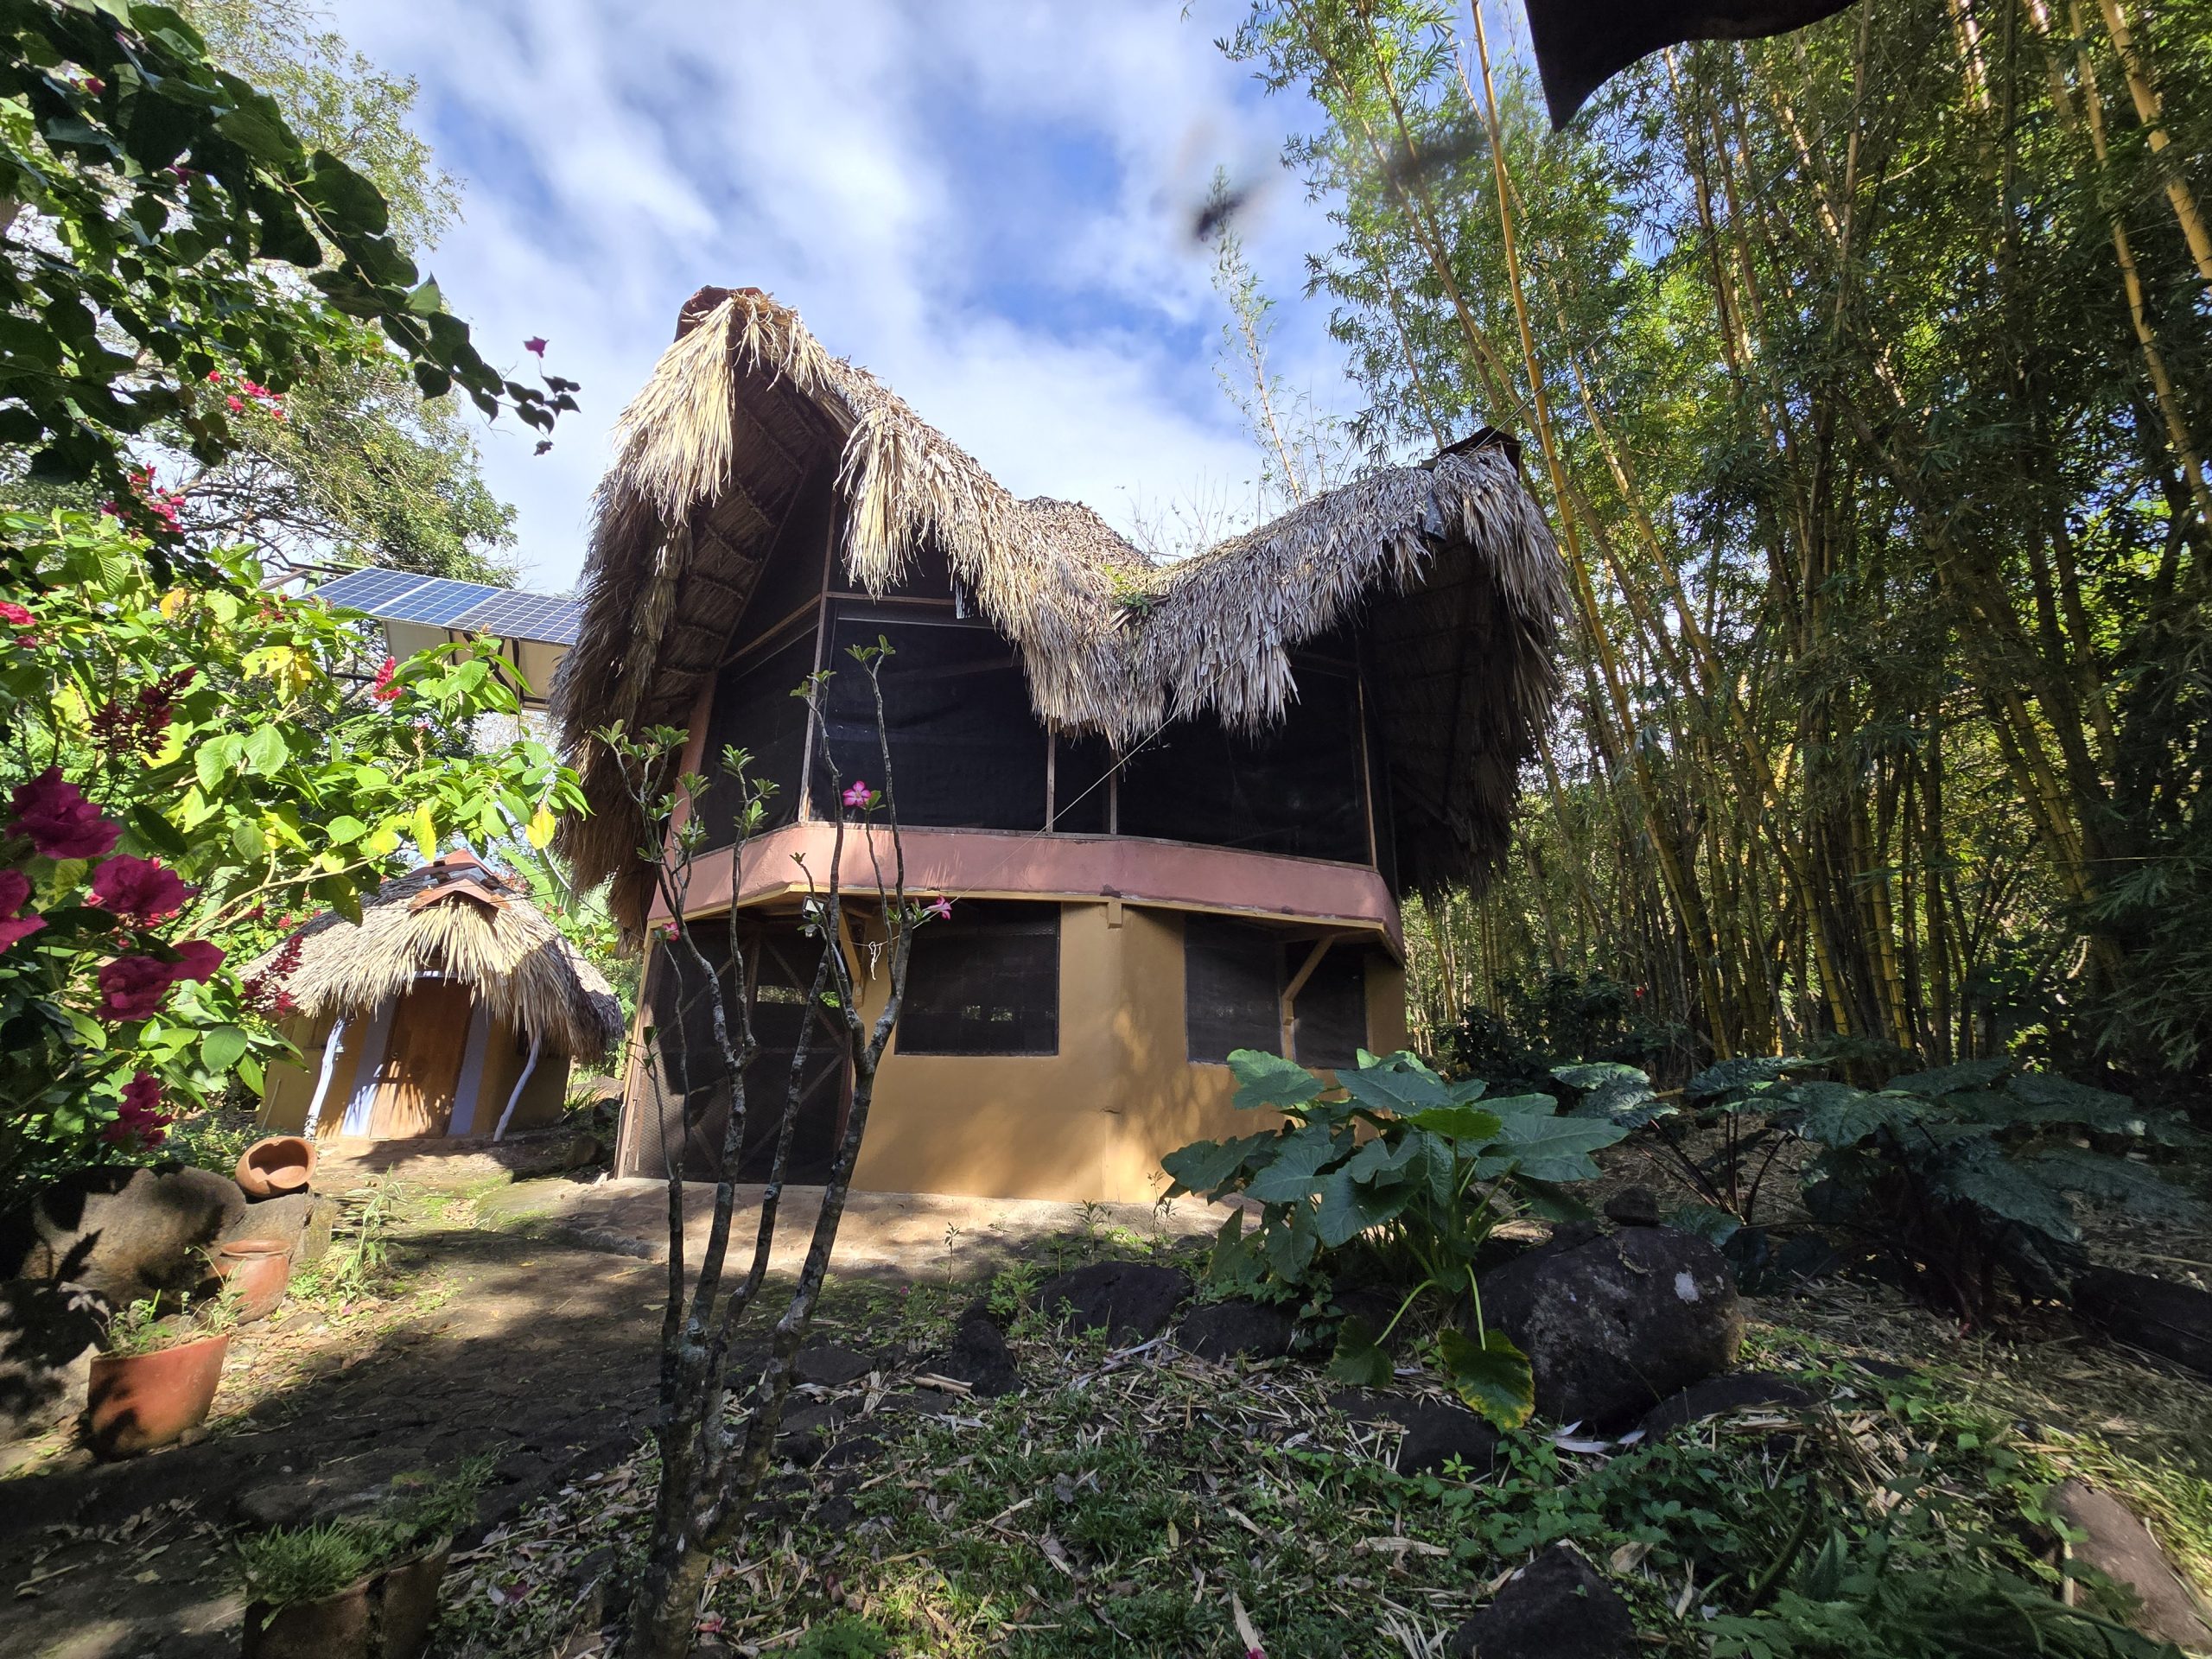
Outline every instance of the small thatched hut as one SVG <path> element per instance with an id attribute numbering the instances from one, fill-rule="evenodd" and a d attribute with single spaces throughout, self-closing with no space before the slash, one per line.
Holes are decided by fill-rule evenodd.
<path id="1" fill-rule="evenodd" d="M 273 1068 L 263 1111 L 264 1124 L 276 1131 L 383 1138 L 500 1135 L 558 1118 L 572 1062 L 600 1065 L 621 1039 L 620 1004 L 607 983 L 517 887 L 462 851 L 386 882 L 364 906 L 358 925 L 330 912 L 315 917 L 247 970 L 287 1009 L 287 1029 L 307 1065 Z"/>
<path id="2" fill-rule="evenodd" d="M 728 957 L 742 940 L 762 1078 L 779 1100 L 813 979 L 795 855 L 823 873 L 841 779 L 881 779 L 871 704 L 844 649 L 886 637 L 894 647 L 883 681 L 910 890 L 954 900 L 953 918 L 924 927 L 856 1180 L 864 1188 L 1077 1198 L 1142 1198 L 1158 1189 L 1160 1154 L 1197 1136 L 1239 1130 L 1225 1054 L 1249 1045 L 1329 1066 L 1405 1038 L 1399 893 L 1482 876 L 1504 849 L 1518 774 L 1552 696 L 1564 572 L 1508 439 L 1484 431 L 1421 465 L 1377 470 L 1195 558 L 1157 566 L 1080 504 L 1015 498 L 865 371 L 828 354 L 791 310 L 755 290 L 703 289 L 683 306 L 675 342 L 625 414 L 599 497 L 579 634 L 555 688 L 555 711 L 592 808 L 560 832 L 582 882 L 613 877 L 616 914 L 650 948 L 656 900 L 634 856 L 641 830 L 612 758 L 591 734 L 613 721 L 688 728 L 685 768 L 716 780 L 688 809 L 705 827 L 685 905 L 703 944 Z M 711 1074 L 705 1008 L 690 1011 L 688 1081 L 671 1039 L 685 1022 L 670 975 L 649 959 L 642 1016 L 656 1043 L 632 1071 L 619 1168 L 657 1174 L 677 1152 L 696 1175 L 716 1169 L 728 1089 Z M 846 1060 L 823 1020 L 805 1087 L 794 1179 L 819 1179 L 843 1114 Z M 736 857 L 733 792 L 717 759 L 734 745 L 776 788 L 764 835 Z M 817 716 L 790 693 L 811 671 L 839 669 Z M 865 927 L 849 949 L 876 997 L 886 988 Z M 868 845 L 848 841 L 848 886 L 868 883 Z M 765 1122 L 739 1173 L 757 1175 L 774 1133 Z"/>

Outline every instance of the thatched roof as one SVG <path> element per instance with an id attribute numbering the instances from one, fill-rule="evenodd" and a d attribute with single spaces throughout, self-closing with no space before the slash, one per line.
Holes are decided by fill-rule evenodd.
<path id="1" fill-rule="evenodd" d="M 563 824 L 560 843 L 587 884 L 632 865 L 639 830 L 611 760 L 590 734 L 612 722 L 681 725 L 724 656 L 760 569 L 807 488 L 835 489 L 847 570 L 870 593 L 898 582 L 922 545 L 933 544 L 991 621 L 1018 647 L 1037 715 L 1052 728 L 1134 746 L 1170 717 L 1210 712 L 1245 730 L 1277 720 L 1296 692 L 1288 651 L 1350 620 L 1367 630 L 1392 790 L 1401 886 L 1426 887 L 1482 876 L 1504 850 L 1517 776 L 1555 687 L 1554 647 L 1565 594 L 1560 559 L 1507 442 L 1469 442 L 1422 466 L 1378 470 L 1183 563 L 1155 565 L 1080 504 L 1016 498 L 866 371 L 829 354 L 792 311 L 757 291 L 706 289 L 684 306 L 677 338 L 620 421 L 614 461 L 599 487 L 580 633 L 556 679 L 553 706 L 593 810 Z"/>
<path id="2" fill-rule="evenodd" d="M 422 973 L 440 972 L 464 980 L 494 1014 L 587 1065 L 600 1062 L 622 1039 L 620 1005 L 607 982 L 525 897 L 466 854 L 454 854 L 388 881 L 364 903 L 359 925 L 326 911 L 288 937 L 298 943 L 298 959 L 276 985 L 307 1017 L 364 1015 L 407 989 Z M 283 942 L 249 967 L 247 977 L 277 972 L 287 945 Z"/>

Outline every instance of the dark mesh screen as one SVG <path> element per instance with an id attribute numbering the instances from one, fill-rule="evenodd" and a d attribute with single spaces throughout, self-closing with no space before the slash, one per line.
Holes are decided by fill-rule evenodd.
<path id="1" fill-rule="evenodd" d="M 1253 737 L 1234 736 L 1211 717 L 1174 722 L 1131 753 L 1120 777 L 1119 833 L 1353 862 L 1367 862 L 1369 854 L 1357 734 L 1357 708 L 1353 676 L 1302 663 L 1297 668 L 1299 695 L 1282 723 Z"/>
<path id="2" fill-rule="evenodd" d="M 1231 1051 L 1241 1047 L 1274 1052 L 1281 1048 L 1280 997 L 1283 984 L 1280 937 L 1262 929 L 1215 918 L 1191 916 L 1185 922 L 1186 1040 L 1188 1059 L 1194 1063 L 1224 1063 Z"/>
<path id="3" fill-rule="evenodd" d="M 969 902 L 956 905 L 952 920 L 926 922 L 915 935 L 911 954 L 906 996 L 897 1027 L 897 1050 L 906 1054 L 1056 1054 L 1059 976 L 1058 906 L 1052 905 Z"/>
<path id="4" fill-rule="evenodd" d="M 698 807 L 707 829 L 706 849 L 732 845 L 741 791 L 721 764 L 726 749 L 734 747 L 750 753 L 749 778 L 774 782 L 777 791 L 768 801 L 764 829 L 797 819 L 807 727 L 807 709 L 804 701 L 792 696 L 811 670 L 815 637 L 812 629 L 803 629 L 789 643 L 766 655 L 726 668 L 718 682 L 699 769 L 709 782 Z"/>
<path id="5" fill-rule="evenodd" d="M 809 480 L 767 556 L 733 637 L 734 642 L 748 645 L 790 621 L 795 612 L 820 598 L 829 569 L 828 547 L 832 500 L 831 472 L 823 472 Z"/>
<path id="6" fill-rule="evenodd" d="M 1357 1064 L 1357 1052 L 1367 1041 L 1363 951 L 1357 946 L 1338 944 L 1324 957 L 1296 995 L 1294 1008 L 1294 1058 L 1302 1065 L 1318 1068 L 1350 1068 Z M 1288 958 L 1294 972 L 1310 946 L 1293 945 Z"/>
<path id="7" fill-rule="evenodd" d="M 1045 828 L 1046 734 L 1032 713 L 1026 685 L 1011 645 L 988 627 L 918 623 L 842 614 L 836 622 L 827 696 L 828 739 L 839 772 L 848 782 L 861 778 L 880 788 L 882 770 L 868 674 L 844 652 L 887 638 L 895 654 L 883 664 L 881 678 L 899 820 L 909 825 L 1036 830 Z M 826 817 L 836 811 L 836 788 L 817 766 L 815 806 Z"/>
<path id="8" fill-rule="evenodd" d="M 1072 737 L 1063 734 L 1055 739 L 1053 829 L 1059 832 L 1103 834 L 1109 830 L 1109 772 L 1112 762 L 1111 750 L 1103 739 L 1095 736 Z"/>

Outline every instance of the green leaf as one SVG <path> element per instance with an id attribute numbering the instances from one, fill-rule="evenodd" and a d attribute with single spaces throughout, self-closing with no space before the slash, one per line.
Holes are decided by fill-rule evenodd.
<path id="1" fill-rule="evenodd" d="M 1629 1131 L 1617 1124 L 1531 1114 L 1504 1117 L 1498 1150 L 1513 1158 L 1518 1173 L 1532 1179 L 1548 1182 L 1569 1182 L 1595 1179 L 1600 1172 L 1588 1154 L 1594 1150 L 1618 1143 Z"/>
<path id="2" fill-rule="evenodd" d="M 232 828 L 232 844 L 242 858 L 251 863 L 265 857 L 269 849 L 269 843 L 259 825 L 251 819 L 241 818 Z"/>
<path id="3" fill-rule="evenodd" d="M 2131 1097 L 2080 1084 L 2052 1073 L 2028 1073 L 2013 1077 L 2006 1082 L 2005 1092 L 2027 1108 L 2018 1121 L 2076 1125 L 2100 1133 L 2140 1138 L 2146 1129 L 2146 1116 Z"/>
<path id="4" fill-rule="evenodd" d="M 1277 1137 L 1278 1146 L 1272 1158 L 1258 1169 L 1246 1188 L 1247 1196 L 1266 1204 L 1298 1204 L 1316 1195 L 1319 1190 L 1318 1172 L 1338 1155 L 1333 1135 L 1325 1125 L 1312 1125 Z"/>
<path id="5" fill-rule="evenodd" d="M 328 820 L 324 826 L 325 834 L 332 846 L 345 846 L 359 840 L 367 833 L 369 828 L 361 819 L 347 814 L 340 814 Z"/>
<path id="6" fill-rule="evenodd" d="M 2047 1149 L 2036 1160 L 2037 1173 L 2052 1186 L 2101 1201 L 2125 1205 L 2131 1213 L 2153 1218 L 2199 1222 L 2206 1217 L 2206 1207 L 2195 1198 L 2138 1163 L 2082 1148 L 2069 1147 Z"/>
<path id="7" fill-rule="evenodd" d="M 1472 1409 L 1502 1428 L 1518 1428 L 1527 1422 L 1535 1410 L 1533 1373 L 1528 1357 L 1500 1330 L 1489 1330 L 1479 1344 L 1460 1330 L 1447 1328 L 1438 1337 L 1438 1352 L 1456 1393 Z"/>
<path id="8" fill-rule="evenodd" d="M 1762 1096 L 1769 1103 L 1802 1113 L 1796 1128 L 1807 1141 L 1831 1148 L 1858 1145 L 1881 1128 L 1896 1127 L 1932 1116 L 1937 1110 L 1930 1103 L 1908 1094 L 1873 1094 L 1838 1083 L 1808 1082 L 1791 1084 Z"/>
<path id="9" fill-rule="evenodd" d="M 1323 1091 L 1324 1084 L 1311 1072 L 1281 1056 L 1249 1049 L 1236 1049 L 1228 1056 L 1228 1065 L 1240 1084 L 1231 1104 L 1240 1109 L 1267 1108 L 1293 1111 L 1305 1106 Z"/>
<path id="10" fill-rule="evenodd" d="M 1319 1239 L 1312 1224 L 1309 1210 L 1302 1205 L 1290 1209 L 1286 1215 L 1272 1215 L 1263 1223 L 1261 1236 L 1262 1251 L 1271 1270 L 1284 1281 L 1295 1284 L 1302 1281 L 1317 1252 Z"/>
<path id="11" fill-rule="evenodd" d="M 243 744 L 242 757 L 249 772 L 254 776 L 267 776 L 279 770 L 289 760 L 289 750 L 282 731 L 273 723 L 258 726 L 246 737 Z"/>
<path id="12" fill-rule="evenodd" d="M 1336 1346 L 1326 1371 L 1332 1378 L 1356 1386 L 1379 1388 L 1388 1386 L 1394 1376 L 1392 1363 L 1365 1322 L 1356 1317 L 1346 1317 L 1338 1326 Z"/>
<path id="13" fill-rule="evenodd" d="M 1684 1097 L 1694 1103 L 1705 1102 L 1778 1079 L 1790 1071 L 1804 1070 L 1815 1064 L 1798 1057 L 1746 1056 L 1722 1061 L 1692 1077 L 1684 1087 Z"/>
<path id="14" fill-rule="evenodd" d="M 1243 1172 L 1247 1160 L 1255 1151 L 1278 1138 L 1273 1133 L 1264 1132 L 1227 1142 L 1198 1141 L 1167 1154 L 1162 1160 L 1162 1167 L 1174 1179 L 1178 1190 L 1209 1195 L 1229 1185 Z"/>
<path id="15" fill-rule="evenodd" d="M 1649 1077 L 1639 1068 L 1619 1062 L 1596 1062 L 1555 1066 L 1549 1075 L 1578 1091 L 1589 1091 L 1622 1084 L 1640 1084 L 1648 1090 L 1650 1084 Z"/>
<path id="16" fill-rule="evenodd" d="M 1327 1248 L 1338 1249 L 1367 1230 L 1392 1220 L 1403 1211 L 1414 1195 L 1414 1188 L 1404 1184 L 1370 1185 L 1355 1179 L 1348 1164 L 1323 1177 L 1319 1186 L 1319 1200 L 1313 1224 L 1321 1243 Z"/>
<path id="17" fill-rule="evenodd" d="M 1450 1086 L 1411 1053 L 1402 1052 L 1370 1065 L 1338 1071 L 1338 1083 L 1356 1102 L 1373 1111 L 1399 1116 L 1433 1107 L 1447 1107 L 1456 1103 Z"/>
<path id="18" fill-rule="evenodd" d="M 1891 1077 L 1885 1085 L 1886 1090 L 1936 1098 L 1950 1093 L 1990 1087 L 2013 1070 L 2013 1062 L 2009 1058 L 1997 1058 L 1963 1061 L 1930 1070 Z"/>
<path id="19" fill-rule="evenodd" d="M 2066 1243 L 2079 1243 L 2080 1230 L 2057 1193 L 2056 1184 L 2043 1178 L 2037 1172 L 2005 1156 L 1995 1143 L 1986 1140 L 1970 1143 L 1946 1154 L 1932 1172 L 1931 1186 L 1939 1195 L 1969 1203 L 1999 1218 Z"/>
<path id="20" fill-rule="evenodd" d="M 1405 1118 L 1408 1123 L 1429 1133 L 1441 1135 L 1451 1140 L 1477 1144 L 1488 1142 L 1502 1132 L 1503 1120 L 1493 1111 L 1465 1105 L 1429 1108 Z"/>
<path id="21" fill-rule="evenodd" d="M 1559 1103 L 1554 1096 L 1541 1093 L 1510 1096 L 1484 1098 L 1484 1109 L 1505 1119 L 1535 1117 L 1551 1117 L 1556 1114 Z"/>
<path id="22" fill-rule="evenodd" d="M 130 810 L 130 823 L 140 840 L 150 849 L 172 859 L 179 859 L 189 855 L 190 846 L 181 831 L 149 804 L 141 803 Z"/>
<path id="23" fill-rule="evenodd" d="M 226 1024 L 215 1027 L 205 1033 L 200 1044 L 200 1061 L 205 1070 L 219 1076 L 230 1071 L 245 1054 L 251 1045 L 249 1034 L 238 1026 Z"/>
<path id="24" fill-rule="evenodd" d="M 237 734 L 224 734 L 200 746 L 194 753 L 195 773 L 202 788 L 211 793 L 236 770 L 243 747 L 243 741 Z"/>

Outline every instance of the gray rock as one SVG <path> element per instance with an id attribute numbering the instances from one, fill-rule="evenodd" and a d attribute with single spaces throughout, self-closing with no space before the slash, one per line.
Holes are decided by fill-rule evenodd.
<path id="1" fill-rule="evenodd" d="M 1219 1361 L 1240 1355 L 1262 1358 L 1278 1358 L 1289 1352 L 1294 1321 L 1284 1308 L 1245 1300 L 1232 1300 L 1204 1306 L 1189 1313 L 1177 1331 L 1176 1341 L 1182 1348 L 1203 1358 Z"/>
<path id="2" fill-rule="evenodd" d="M 2087 1535 L 2079 1542 L 2069 1542 L 2069 1552 L 2133 1592 L 2139 1599 L 2133 1623 L 2146 1635 L 2190 1650 L 2212 1649 L 2212 1625 L 2204 1609 L 2139 1518 L 2116 1498 L 2074 1478 L 2063 1482 L 2051 1496 L 2051 1509 L 2072 1531 Z"/>
<path id="3" fill-rule="evenodd" d="M 1740 1345 L 1745 1325 L 1732 1277 L 1719 1254 L 1701 1238 L 1670 1229 L 1631 1227 L 1557 1252 L 1548 1246 L 1531 1252 L 1482 1277 L 1479 1288 L 1486 1320 L 1507 1334 L 1531 1359 L 1537 1413 L 1557 1422 L 1579 1421 L 1603 1430 L 1622 1425 L 1689 1385 L 1728 1369 Z"/>
<path id="4" fill-rule="evenodd" d="M 1655 1440 L 1689 1424 L 1715 1416 L 1758 1407 L 1777 1407 L 1791 1410 L 1808 1409 L 1815 1403 L 1814 1395 L 1801 1384 L 1788 1377 L 1762 1372 L 1741 1372 L 1718 1376 L 1700 1381 L 1660 1403 L 1644 1414 L 1639 1425 L 1647 1438 Z"/>
<path id="5" fill-rule="evenodd" d="M 340 1205 L 335 1198 L 318 1195 L 313 1197 L 310 1216 L 295 1258 L 295 1267 L 303 1266 L 318 1261 L 328 1254 L 334 1243 L 335 1229 L 340 1212 Z"/>
<path id="6" fill-rule="evenodd" d="M 265 1238 L 283 1241 L 290 1246 L 296 1266 L 300 1261 L 300 1251 L 318 1200 L 308 1192 L 296 1192 L 247 1203 L 238 1216 L 226 1226 L 219 1242 Z"/>
<path id="7" fill-rule="evenodd" d="M 2076 1313 L 2112 1338 L 2208 1376 L 2212 1376 L 2212 1293 L 2152 1276 L 2098 1268 L 2076 1276 L 2070 1289 Z"/>
<path id="8" fill-rule="evenodd" d="M 1396 1466 L 1401 1474 L 1441 1473 L 1455 1457 L 1475 1476 L 1491 1470 L 1500 1437 L 1497 1430 L 1475 1413 L 1454 1404 L 1376 1391 L 1345 1390 L 1331 1396 L 1330 1406 L 1362 1423 L 1395 1423 L 1406 1431 L 1398 1446 Z"/>
<path id="9" fill-rule="evenodd" d="M 1459 1659 L 1629 1659 L 1638 1651 L 1634 1624 L 1626 1605 L 1604 1579 L 1580 1554 L 1566 1544 L 1554 1544 L 1504 1584 L 1492 1601 L 1460 1625 L 1449 1640 L 1446 1652 Z"/>
<path id="10" fill-rule="evenodd" d="M 16 1280 L 0 1286 L 0 1440 L 11 1440 L 43 1433 L 82 1409 L 87 1392 L 91 1360 L 105 1329 L 108 1309 L 104 1300 L 80 1287 Z"/>
<path id="11" fill-rule="evenodd" d="M 208 1251 L 243 1212 L 246 1200 L 234 1181 L 204 1169 L 171 1165 L 147 1167 L 95 1166 L 71 1173 L 0 1218 L 0 1277 L 42 1279 L 81 1285 L 118 1306 L 165 1290 L 187 1290 L 209 1277 Z"/>
<path id="12" fill-rule="evenodd" d="M 1190 1280 L 1181 1270 L 1164 1266 L 1129 1262 L 1105 1262 L 1081 1268 L 1048 1280 L 1037 1292 L 1036 1305 L 1050 1318 L 1063 1319 L 1078 1331 L 1105 1330 L 1112 1342 L 1125 1344 L 1146 1341 L 1161 1333 L 1177 1306 L 1191 1294 Z"/>
<path id="13" fill-rule="evenodd" d="M 794 1357 L 795 1373 L 799 1382 L 840 1389 L 859 1381 L 877 1368 L 872 1357 L 841 1344 L 823 1344 L 800 1351 Z"/>
<path id="14" fill-rule="evenodd" d="M 1622 1190 L 1605 1204 L 1603 1212 L 1607 1219 L 1620 1226 L 1656 1226 L 1660 1221 L 1660 1209 L 1657 1197 L 1649 1187 L 1635 1186 Z"/>

